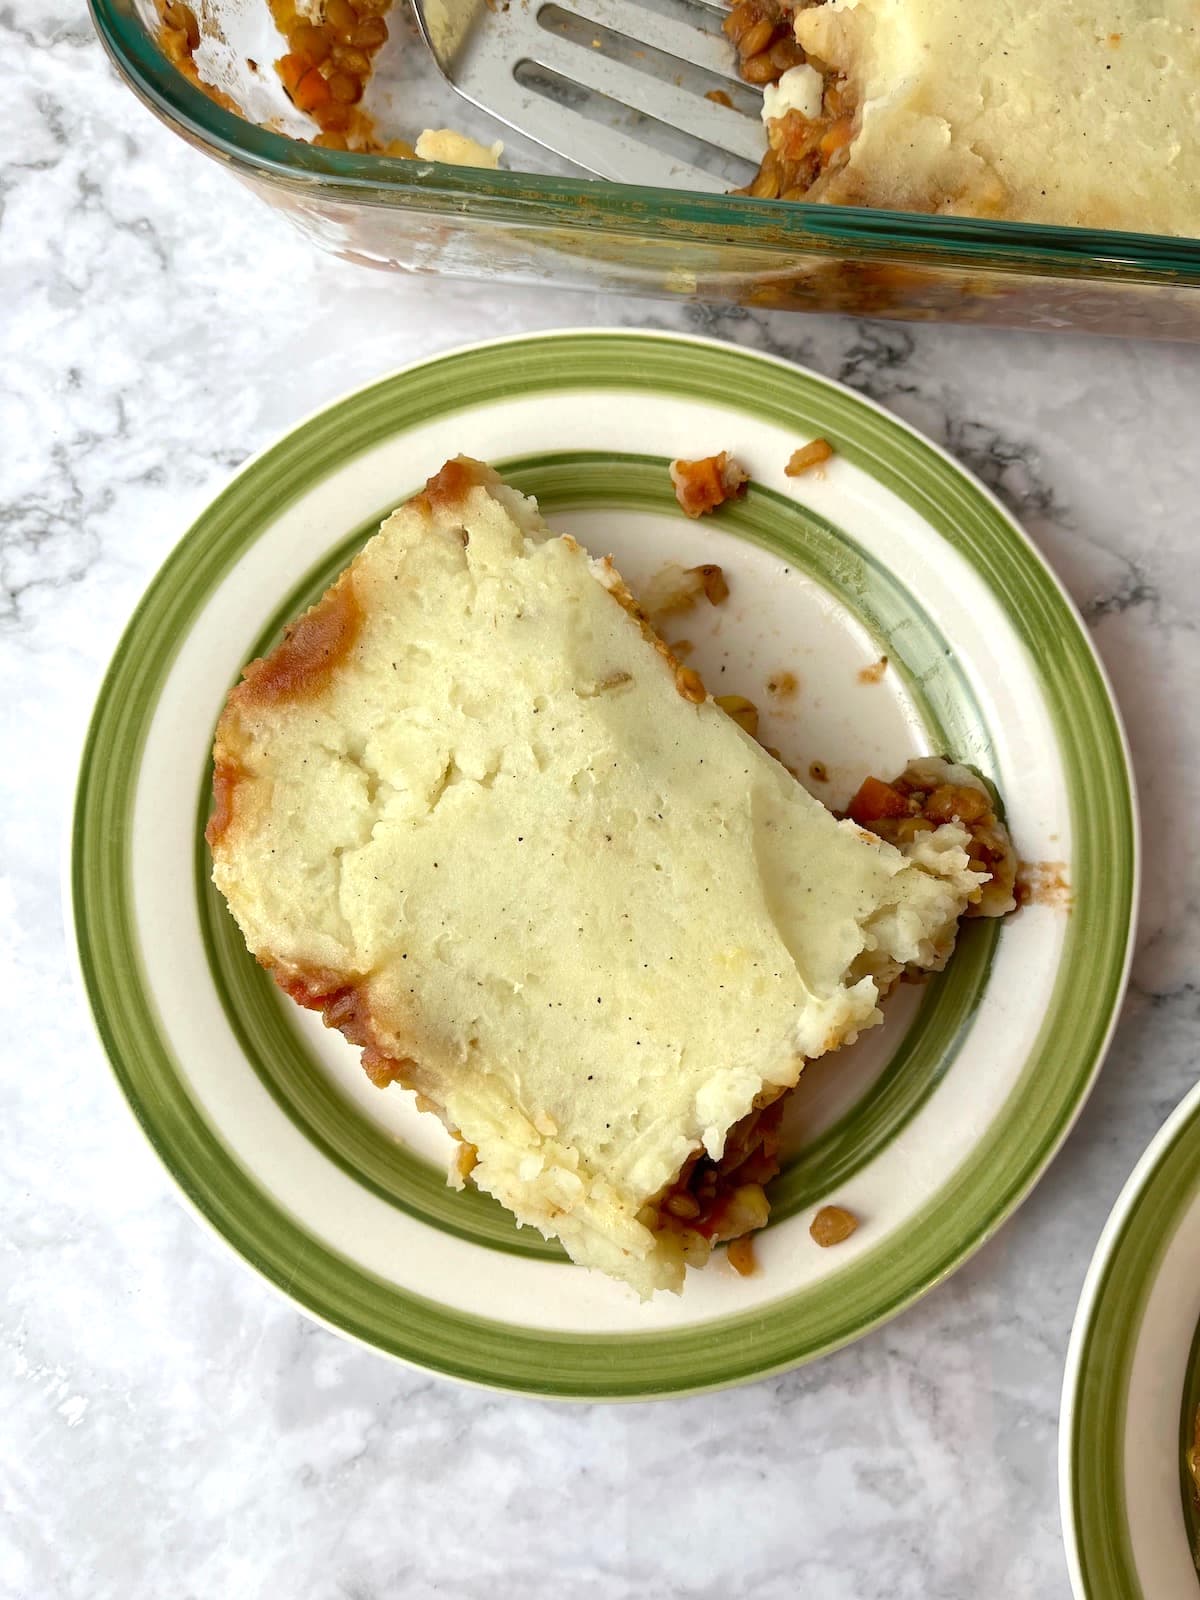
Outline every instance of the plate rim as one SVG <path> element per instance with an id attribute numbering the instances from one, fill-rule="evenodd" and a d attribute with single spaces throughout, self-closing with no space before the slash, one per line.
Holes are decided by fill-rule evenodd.
<path id="1" fill-rule="evenodd" d="M 248 457 L 196 513 L 151 574 L 118 639 L 101 681 L 85 735 L 68 827 L 68 858 L 63 880 L 71 962 L 83 993 L 92 1027 L 121 1099 L 187 1206 L 231 1252 L 292 1305 L 335 1333 L 419 1371 L 433 1371 L 480 1389 L 583 1402 L 677 1397 L 756 1381 L 842 1348 L 903 1311 L 962 1265 L 1015 1213 L 1055 1158 L 1088 1100 L 1110 1045 L 1126 990 L 1137 930 L 1142 864 L 1138 794 L 1127 733 L 1108 673 L 1074 601 L 1032 540 L 995 494 L 945 448 L 881 404 L 841 382 L 784 357 L 701 335 L 649 328 L 588 326 L 516 333 L 448 348 L 405 364 L 341 394 L 306 413 Z M 271 453 L 314 422 L 328 418 L 350 402 L 454 358 L 520 345 L 541 346 L 566 341 L 603 339 L 679 345 L 774 367 L 787 378 L 802 378 L 882 420 L 914 446 L 931 455 L 1000 519 L 1070 616 L 1111 720 L 1120 767 L 1116 784 L 1128 809 L 1129 901 L 1120 966 L 1115 972 L 1111 1011 L 1086 1072 L 1053 1138 L 1016 1185 L 970 1237 L 958 1243 L 937 1272 L 927 1273 L 873 1317 L 817 1349 L 729 1376 L 607 1393 L 597 1387 L 544 1390 L 500 1377 L 479 1379 L 456 1371 L 446 1371 L 381 1345 L 330 1318 L 275 1280 L 270 1271 L 233 1241 L 188 1190 L 123 1083 L 108 1046 L 85 970 L 83 947 L 85 932 L 75 894 L 78 838 L 95 727 L 109 690 L 111 677 L 167 567 L 193 533 L 227 495 Z M 653 391 L 654 384 L 633 379 L 630 386 Z M 585 379 L 576 386 L 585 392 L 591 386 Z"/>
<path id="2" fill-rule="evenodd" d="M 1084 1412 L 1082 1406 L 1083 1356 L 1109 1287 L 1108 1272 L 1142 1203 L 1152 1196 L 1155 1183 L 1178 1138 L 1200 1118 L 1200 1085 L 1198 1081 L 1184 1094 L 1142 1150 L 1111 1207 L 1091 1255 L 1074 1314 L 1065 1362 L 1059 1413 L 1058 1474 L 1061 1525 L 1069 1575 L 1076 1600 L 1119 1600 L 1111 1591 L 1102 1592 L 1092 1584 L 1086 1571 L 1079 1512 L 1079 1498 L 1082 1488 L 1078 1465 Z M 1156 1280 L 1162 1264 L 1159 1254 L 1139 1281 L 1136 1303 L 1140 1306 Z M 1120 1513 L 1119 1544 L 1129 1546 L 1129 1528 L 1122 1484 L 1112 1491 Z M 1144 1592 L 1130 1548 L 1122 1551 L 1132 1571 L 1134 1587 L 1126 1590 L 1120 1600 L 1143 1600 Z M 1120 1436 L 1124 1436 L 1124 1416 L 1122 1412 Z"/>

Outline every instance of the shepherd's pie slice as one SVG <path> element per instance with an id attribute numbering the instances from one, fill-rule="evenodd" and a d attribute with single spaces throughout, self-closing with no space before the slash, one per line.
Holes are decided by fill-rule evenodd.
<path id="1" fill-rule="evenodd" d="M 460 457 L 393 516 L 270 656 L 250 664 L 220 718 L 215 750 L 214 875 L 255 955 L 289 994 L 359 1045 L 371 1079 L 412 1088 L 462 1142 L 461 1171 L 576 1259 L 630 1283 L 641 1294 L 682 1287 L 685 1261 L 766 1218 L 754 1176 L 774 1103 L 804 1065 L 880 1021 L 879 993 L 904 967 L 939 968 L 952 947 L 958 919 L 987 877 L 970 866 L 968 831 L 956 822 L 919 833 L 909 854 L 829 812 L 727 716 L 648 628 L 612 565 L 546 529 L 535 506 L 479 463 Z M 701 1163 L 711 1178 L 708 1210 L 687 1181 Z"/>

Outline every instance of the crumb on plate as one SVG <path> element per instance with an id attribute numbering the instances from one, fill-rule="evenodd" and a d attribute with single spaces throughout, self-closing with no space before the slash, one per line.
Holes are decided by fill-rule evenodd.
<path id="1" fill-rule="evenodd" d="M 724 450 L 713 456 L 692 460 L 676 459 L 670 463 L 670 473 L 677 501 L 687 516 L 697 518 L 714 510 L 728 500 L 744 493 L 749 477 L 741 465 Z"/>
<path id="2" fill-rule="evenodd" d="M 843 1242 L 855 1232 L 859 1224 L 858 1219 L 853 1213 L 838 1205 L 827 1205 L 819 1209 L 810 1225 L 810 1235 L 820 1247 L 827 1248 Z"/>
<path id="3" fill-rule="evenodd" d="M 826 439 L 819 437 L 794 451 L 785 468 L 785 475 L 789 477 L 798 477 L 822 466 L 831 459 L 834 453 L 833 448 Z"/>

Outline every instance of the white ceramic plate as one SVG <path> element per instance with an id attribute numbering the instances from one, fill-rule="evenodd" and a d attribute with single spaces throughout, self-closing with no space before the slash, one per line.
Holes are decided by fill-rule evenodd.
<path id="1" fill-rule="evenodd" d="M 1147 1148 L 1114 1206 L 1096 1249 L 1081 1296 L 1068 1353 L 1060 1427 L 1060 1495 L 1069 1566 L 1078 1600 L 1195 1600 L 1200 1583 L 1194 1559 L 1200 1527 L 1193 1487 L 1183 1462 L 1200 1399 L 1200 1086 L 1190 1091 Z"/>
<path id="2" fill-rule="evenodd" d="M 99 1029 L 128 1100 L 186 1195 L 243 1256 L 318 1318 L 387 1352 L 464 1379 L 545 1394 L 590 1397 L 682 1392 L 741 1381 L 833 1349 L 892 1314 L 957 1266 L 1019 1202 L 1059 1146 L 1095 1075 L 1124 987 L 1136 878 L 1133 802 L 1124 741 L 1106 684 L 1077 617 L 1040 559 L 997 503 L 942 453 L 858 395 L 777 361 L 701 340 L 605 331 L 510 340 L 440 357 L 351 396 L 305 423 L 245 468 L 187 534 L 139 606 L 103 687 L 82 762 L 71 881 L 81 965 Z M 459 450 L 490 460 L 540 498 L 551 523 L 614 557 L 634 587 L 667 560 L 720 562 L 731 580 L 731 600 L 685 619 L 697 666 L 713 691 L 743 692 L 763 708 L 763 738 L 800 772 L 824 763 L 823 799 L 843 803 L 866 772 L 889 774 L 929 749 L 971 762 L 999 787 L 1020 852 L 1055 890 L 1004 924 L 971 924 L 945 976 L 890 1002 L 887 1026 L 807 1071 L 790 1113 L 791 1159 L 773 1187 L 773 1223 L 759 1245 L 760 1273 L 741 1280 L 721 1262 L 646 1307 L 609 1279 L 576 1268 L 479 1193 L 446 1190 L 444 1135 L 399 1089 L 371 1090 L 347 1045 L 284 1003 L 249 957 L 209 882 L 203 840 L 213 722 L 238 669 L 327 584 L 381 517 Z M 733 450 L 753 476 L 749 495 L 697 524 L 677 512 L 667 476 L 670 457 Z M 815 1249 L 806 1228 L 816 1206 L 834 1198 L 854 1207 L 864 1225 L 837 1250 Z M 828 469 L 793 480 L 783 470 L 794 448 L 819 434 L 837 448 Z M 790 698 L 768 688 L 786 672 L 798 681 Z M 886 654 L 880 682 L 859 678 Z"/>

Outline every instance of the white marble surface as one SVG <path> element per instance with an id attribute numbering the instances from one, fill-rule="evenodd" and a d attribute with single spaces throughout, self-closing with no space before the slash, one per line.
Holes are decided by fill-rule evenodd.
<path id="1" fill-rule="evenodd" d="M 10 1009 L 1 1077 L 0 1595 L 28 1600 L 213 1600 L 278 1592 L 297 1600 L 687 1597 L 846 1600 L 1062 1600 L 1068 1589 L 1059 1531 L 1054 1452 L 1062 1363 L 1077 1292 L 1104 1215 L 1138 1152 L 1195 1075 L 1200 1035 L 1200 919 L 1194 825 L 1200 805 L 1200 567 L 1197 556 L 1199 349 L 777 317 L 393 279 L 320 258 L 222 172 L 169 136 L 114 80 L 77 0 L 16 0 L 0 23 L 0 707 L 0 976 Z M 100 672 L 139 591 L 187 523 L 247 454 L 320 402 L 413 357 L 496 332 L 608 321 L 693 328 L 802 360 L 875 396 L 943 441 L 1014 506 L 1084 608 L 1127 713 L 1142 787 L 1147 844 L 1144 917 L 1134 990 L 1101 1084 L 1062 1156 L 1019 1216 L 954 1279 L 883 1330 L 817 1366 L 732 1394 L 652 1406 L 562 1408 L 466 1391 L 401 1370 L 305 1322 L 192 1222 L 118 1100 L 73 989 L 59 900 L 59 867 L 77 745 Z"/>

